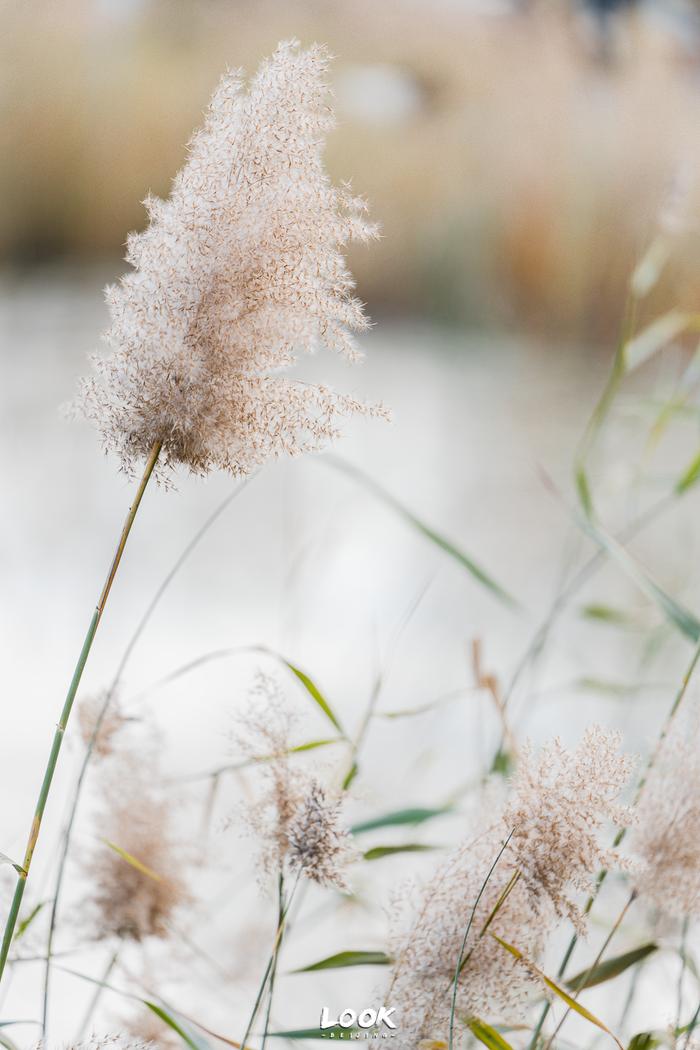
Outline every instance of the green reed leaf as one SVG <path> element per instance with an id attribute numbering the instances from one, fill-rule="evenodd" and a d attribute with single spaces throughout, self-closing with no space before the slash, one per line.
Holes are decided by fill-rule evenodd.
<path id="1" fill-rule="evenodd" d="M 661 1044 L 662 1040 L 654 1033 L 650 1031 L 636 1033 L 631 1039 L 628 1045 L 628 1050 L 653 1050 Z"/>
<path id="2" fill-rule="evenodd" d="M 349 830 L 354 834 L 358 834 L 373 830 L 390 826 L 413 825 L 418 825 L 436 817 L 443 816 L 453 811 L 451 806 L 436 808 L 428 808 L 416 807 L 395 811 L 354 825 Z"/>
<path id="3" fill-rule="evenodd" d="M 369 950 L 364 951 L 358 950 L 354 951 L 349 950 L 338 953 L 314 963 L 292 971 L 294 973 L 302 973 L 322 970 L 361 966 L 390 965 L 393 960 L 385 953 L 381 951 Z"/>
<path id="4" fill-rule="evenodd" d="M 700 452 L 698 452 L 686 469 L 677 483 L 674 490 L 677 495 L 681 495 L 694 485 L 700 478 Z"/>
<path id="5" fill-rule="evenodd" d="M 393 510 L 418 532 L 458 564 L 502 602 L 512 607 L 518 607 L 519 603 L 472 558 L 443 535 L 434 529 L 409 510 L 375 480 L 353 465 L 335 456 L 327 454 L 321 460 L 352 478 Z"/>
<path id="6" fill-rule="evenodd" d="M 37 917 L 48 902 L 46 901 L 41 901 L 31 911 L 28 916 L 19 922 L 14 937 L 15 941 L 19 940 Z"/>
<path id="7" fill-rule="evenodd" d="M 144 1005 L 147 1007 L 178 1035 L 190 1050 L 211 1050 L 211 1044 L 187 1028 L 183 1026 L 182 1022 L 165 1009 L 150 1001 L 144 999 Z"/>
<path id="8" fill-rule="evenodd" d="M 592 603 L 582 607 L 580 611 L 582 617 L 592 620 L 612 625 L 626 628 L 638 626 L 633 617 L 626 611 L 602 604 L 596 603 Z"/>
<path id="9" fill-rule="evenodd" d="M 363 855 L 363 859 L 369 861 L 374 861 L 397 854 L 423 852 L 432 851 L 439 847 L 426 844 L 409 843 L 389 846 L 377 846 L 366 851 Z"/>
<path id="10" fill-rule="evenodd" d="M 652 941 L 637 948 L 600 963 L 592 969 L 583 971 L 566 982 L 566 987 L 575 991 L 582 990 L 603 983 L 616 977 L 649 956 L 658 949 L 658 945 Z"/>
<path id="11" fill-rule="evenodd" d="M 160 875 L 122 848 L 106 839 L 102 841 L 112 850 L 116 853 L 128 864 L 136 870 L 155 881 L 162 881 L 162 876 Z"/>
<path id="12" fill-rule="evenodd" d="M 302 684 L 310 696 L 323 712 L 329 720 L 340 733 L 344 736 L 346 736 L 339 720 L 318 688 L 311 678 L 301 669 L 284 658 L 281 658 L 283 662 Z"/>
<path id="13" fill-rule="evenodd" d="M 359 767 L 357 762 L 353 762 L 343 781 L 342 786 L 343 791 L 346 791 L 351 785 L 355 779 L 359 771 Z"/>
<path id="14" fill-rule="evenodd" d="M 637 368 L 684 331 L 697 328 L 699 321 L 698 315 L 673 309 L 652 322 L 637 335 L 627 342 L 623 350 L 623 356 L 625 371 L 629 372 Z"/>
<path id="15" fill-rule="evenodd" d="M 474 1017 L 467 1021 L 467 1025 L 477 1040 L 487 1047 L 491 1050 L 512 1050 L 511 1044 L 494 1028 L 490 1025 L 478 1018 Z"/>
<path id="16" fill-rule="evenodd" d="M 695 643 L 700 642 L 700 622 L 692 613 L 673 598 L 655 582 L 646 570 L 642 568 L 620 543 L 591 520 L 578 519 L 582 528 L 604 550 L 608 553 L 611 557 L 635 583 L 641 592 L 654 602 L 664 615 L 678 630 Z"/>

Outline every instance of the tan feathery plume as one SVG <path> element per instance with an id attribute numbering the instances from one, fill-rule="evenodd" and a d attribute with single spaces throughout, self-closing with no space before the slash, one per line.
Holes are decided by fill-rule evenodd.
<path id="1" fill-rule="evenodd" d="M 101 720 L 99 729 L 93 747 L 93 754 L 99 758 L 105 758 L 112 754 L 114 745 L 114 739 L 123 728 L 127 720 L 120 707 L 117 699 L 113 698 L 111 704 L 106 710 Z M 105 693 L 87 697 L 80 702 L 77 713 L 81 738 L 86 747 L 90 745 L 105 705 Z"/>
<path id="2" fill-rule="evenodd" d="M 293 766 L 291 756 L 291 730 L 295 720 L 275 679 L 260 674 L 253 690 L 253 705 L 241 718 L 241 746 L 253 758 L 260 761 L 255 794 L 241 811 L 243 826 L 256 837 L 259 849 L 258 868 L 265 875 L 276 875 L 286 871 L 321 884 L 346 889 L 345 869 L 354 856 L 349 834 L 341 822 L 342 799 L 330 794 L 317 778 Z"/>
<path id="3" fill-rule="evenodd" d="M 142 777 L 130 775 L 131 771 L 122 769 L 114 778 L 110 799 L 104 804 L 99 820 L 101 841 L 89 861 L 88 868 L 92 886 L 88 907 L 92 927 L 98 939 L 113 937 L 140 942 L 150 937 L 164 938 L 168 935 L 170 922 L 176 910 L 189 900 L 183 875 L 184 863 L 182 852 L 177 849 L 170 831 L 171 811 L 168 803 L 156 797 Z"/>
<path id="4" fill-rule="evenodd" d="M 450 855 L 423 889 L 401 902 L 392 921 L 390 952 L 395 962 L 387 999 L 396 1009 L 399 1030 L 397 1050 L 413 1050 L 422 1040 L 447 1040 L 453 982 L 467 927 L 472 924 L 457 989 L 456 1016 L 477 1017 L 496 1022 L 519 1020 L 534 990 L 544 991 L 537 975 L 527 964 L 540 958 L 549 934 L 564 914 L 581 926 L 581 917 L 570 892 L 584 888 L 603 862 L 610 865 L 615 859 L 599 845 L 598 836 L 606 821 L 619 822 L 628 816 L 618 801 L 631 771 L 631 762 L 618 751 L 620 736 L 592 726 L 574 751 L 567 751 L 557 740 L 537 753 L 526 746 L 505 804 L 495 808 L 491 799 L 481 808 L 485 812 L 501 809 L 494 823 Z M 489 934 L 494 934 L 517 947 L 525 959 L 518 961 L 506 952 Z M 509 884 L 513 886 L 489 925 L 487 935 L 480 936 Z M 501 853 L 490 880 L 486 875 Z M 408 923 L 403 918 L 407 905 L 410 915 Z"/>
<path id="5" fill-rule="evenodd" d="M 145 231 L 129 237 L 127 259 L 135 269 L 106 292 L 112 322 L 105 338 L 114 353 L 95 362 L 97 376 L 83 381 L 79 403 L 101 432 L 105 446 L 118 454 L 125 469 L 147 456 L 156 442 L 162 442 L 160 464 L 183 464 L 198 474 L 216 467 L 245 475 L 271 457 L 317 449 L 336 436 L 338 417 L 358 412 L 385 414 L 381 406 L 371 407 L 322 386 L 306 384 L 282 374 L 294 363 L 297 353 L 325 345 L 352 359 L 358 355 L 351 332 L 369 326 L 340 251 L 348 241 L 376 237 L 376 228 L 365 221 L 365 202 L 330 183 L 322 160 L 324 137 L 334 124 L 326 78 L 328 54 L 322 46 L 303 50 L 293 41 L 281 44 L 244 91 L 237 71 L 224 75 L 210 103 L 204 124 L 190 142 L 188 161 L 175 178 L 169 200 L 147 199 L 150 222 Z"/>
<path id="6" fill-rule="evenodd" d="M 700 918 L 700 709 L 697 704 L 672 727 L 646 783 L 637 811 L 637 825 L 631 839 L 631 850 L 642 866 L 635 881 L 638 894 L 668 916 Z"/>

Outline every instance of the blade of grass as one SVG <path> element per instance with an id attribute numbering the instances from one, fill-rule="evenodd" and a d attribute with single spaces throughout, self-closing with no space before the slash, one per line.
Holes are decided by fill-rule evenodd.
<path id="1" fill-rule="evenodd" d="M 406 522 L 459 565 L 503 603 L 516 609 L 520 604 L 508 592 L 471 557 L 440 533 L 428 525 L 408 509 L 376 481 L 357 467 L 334 455 L 324 454 L 319 460 L 351 478 L 396 512 Z"/>
<path id="2" fill-rule="evenodd" d="M 656 583 L 647 571 L 641 567 L 620 543 L 591 520 L 578 518 L 579 525 L 600 547 L 604 549 L 635 583 L 641 592 L 656 604 L 666 618 L 683 634 L 692 641 L 697 643 L 700 638 L 700 621 Z"/>
<path id="3" fill-rule="evenodd" d="M 624 1050 L 621 1043 L 608 1027 L 586 1008 L 579 1003 L 567 992 L 529 961 L 528 966 L 538 974 L 548 988 L 552 992 L 566 1004 L 569 1009 L 574 1011 L 586 1020 L 610 1036 L 622 1050 Z M 519 961 L 525 957 L 517 948 L 492 933 L 490 936 L 506 951 Z"/>
<path id="4" fill-rule="evenodd" d="M 136 870 L 155 881 L 162 881 L 162 876 L 158 874 L 135 857 L 119 846 L 106 839 L 103 839 L 104 844 L 118 855 L 128 864 Z"/>
<path id="5" fill-rule="evenodd" d="M 467 1022 L 468 1026 L 475 1038 L 490 1050 L 512 1050 L 511 1044 L 494 1028 L 478 1018 L 474 1017 Z"/>
<path id="6" fill-rule="evenodd" d="M 304 967 L 299 968 L 291 972 L 296 974 L 324 970 L 360 966 L 391 965 L 392 958 L 382 951 L 370 950 L 365 951 L 355 950 L 348 950 L 336 954 Z"/>
<path id="7" fill-rule="evenodd" d="M 574 991 L 586 989 L 603 983 L 613 979 L 658 950 L 658 944 L 650 942 L 585 970 L 566 981 L 566 988 Z"/>
<path id="8" fill-rule="evenodd" d="M 384 815 L 356 824 L 350 828 L 351 834 L 359 834 L 381 828 L 392 826 L 417 825 L 437 817 L 453 812 L 452 807 L 446 806 L 437 808 L 427 808 L 417 807 L 394 811 Z"/>
<path id="9" fill-rule="evenodd" d="M 433 845 L 423 844 L 410 843 L 406 844 L 391 846 L 380 846 L 374 847 L 363 853 L 363 859 L 367 861 L 374 861 L 398 854 L 422 852 L 428 852 L 440 848 Z"/>
<path id="10" fill-rule="evenodd" d="M 144 1005 L 179 1036 L 187 1047 L 191 1050 L 210 1050 L 210 1044 L 206 1041 L 188 1032 L 175 1018 L 172 1014 L 157 1004 L 148 1000 L 144 1000 Z"/>

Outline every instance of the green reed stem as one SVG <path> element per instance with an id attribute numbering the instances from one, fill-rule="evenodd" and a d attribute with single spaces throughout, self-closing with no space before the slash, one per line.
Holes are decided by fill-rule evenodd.
<path id="1" fill-rule="evenodd" d="M 88 1006 L 85 1014 L 77 1034 L 76 1041 L 79 1044 L 83 1039 L 87 1031 L 99 1003 L 108 981 L 117 963 L 119 953 L 118 950 L 111 955 L 101 980 L 98 984 Z"/>
<path id="2" fill-rule="evenodd" d="M 241 1050 L 249 1050 L 247 1044 L 254 1024 L 271 974 L 276 966 L 277 958 L 284 934 L 287 916 L 297 889 L 301 876 L 300 872 L 286 901 L 280 909 L 277 928 L 270 957 L 266 966 L 246 1029 L 244 1036 L 241 1042 Z M 282 874 L 279 879 L 282 880 Z"/>
<path id="3" fill-rule="evenodd" d="M 674 718 L 686 693 L 689 684 L 700 658 L 700 644 L 698 644 L 661 729 L 654 750 L 649 758 L 638 782 L 633 801 L 633 806 L 637 805 L 647 784 L 648 778 L 655 765 Z M 593 889 L 584 908 L 584 916 L 589 914 L 607 876 L 608 871 L 604 869 L 599 872 Z M 530 1042 L 528 1050 L 535 1050 L 545 1021 L 548 1015 L 551 1005 L 548 1000 L 544 1005 Z M 565 952 L 557 973 L 557 980 L 563 977 L 579 938 L 577 934 L 573 934 Z M 617 833 L 613 841 L 614 850 L 622 843 L 628 830 L 624 826 Z"/>
<path id="4" fill-rule="evenodd" d="M 70 849 L 73 830 L 82 792 L 96 742 L 108 710 L 136 644 L 141 636 L 164 594 L 181 567 L 211 527 L 239 493 L 245 488 L 245 481 L 220 503 L 188 542 L 160 584 L 145 610 L 127 644 L 100 709 L 77 778 L 70 810 L 63 835 L 52 902 L 45 964 L 42 1024 L 45 1036 L 47 1026 L 53 944 L 67 860 Z"/>
<path id="5" fill-rule="evenodd" d="M 263 1035 L 260 1050 L 265 1050 L 267 1041 L 271 1017 L 280 945 L 279 941 L 273 954 L 273 961 L 269 979 L 269 988 L 265 1022 Z M 284 899 L 284 875 L 280 872 L 278 884 L 278 927 L 283 924 L 285 912 Z"/>
<path id="6" fill-rule="evenodd" d="M 54 735 L 38 798 L 22 865 L 17 870 L 18 876 L 15 890 L 5 928 L 0 954 L 0 982 L 3 975 L 15 929 L 50 790 L 68 722 L 76 695 L 88 657 L 138 509 L 161 450 L 161 442 L 156 442 L 150 452 L 136 495 L 127 515 L 107 577 L 89 624 L 88 628 Z"/>

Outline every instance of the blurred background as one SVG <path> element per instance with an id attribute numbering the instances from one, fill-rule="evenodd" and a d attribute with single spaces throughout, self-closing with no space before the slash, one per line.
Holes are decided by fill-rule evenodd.
<path id="1" fill-rule="evenodd" d="M 340 125 L 329 146 L 331 172 L 347 177 L 369 198 L 386 236 L 379 248 L 352 259 L 361 293 L 377 312 L 423 314 L 453 324 L 527 327 L 572 338 L 614 339 L 629 272 L 675 185 L 686 199 L 695 193 L 699 116 L 700 8 L 689 0 L 437 0 L 429 6 L 419 0 L 291 0 L 286 4 L 270 0 L 28 0 L 3 3 L 0 219 L 0 262 L 25 267 L 68 261 L 88 266 L 120 256 L 127 231 L 141 227 L 145 192 L 165 193 L 222 68 L 244 66 L 249 70 L 284 37 L 326 41 L 337 56 L 333 75 Z M 657 296 L 697 304 L 698 239 L 687 236 L 675 254 Z"/>
<path id="2" fill-rule="evenodd" d="M 337 57 L 332 73 L 339 123 L 327 149 L 330 171 L 367 197 L 384 237 L 349 260 L 376 328 L 362 339 L 368 360 L 354 371 L 327 357 L 321 362 L 330 383 L 393 407 L 394 423 L 354 422 L 338 451 L 424 521 L 452 539 L 518 601 L 513 609 L 361 484 L 317 459 L 274 464 L 246 485 L 179 573 L 129 662 L 122 691 L 134 754 L 158 755 L 157 775 L 172 786 L 184 867 L 196 873 L 197 899 L 174 943 L 124 953 L 110 980 L 119 988 L 153 989 L 232 1038 L 240 1038 L 274 930 L 271 904 L 257 893 L 253 846 L 223 829 L 251 785 L 223 777 L 214 803 L 207 771 L 237 759 L 233 727 L 261 658 L 259 652 L 216 658 L 156 689 L 154 684 L 207 653 L 261 644 L 284 654 L 311 674 L 353 732 L 382 675 L 378 710 L 348 807 L 355 821 L 408 805 L 445 806 L 492 769 L 502 729 L 492 698 L 475 675 L 471 645 L 480 641 L 485 669 L 513 687 L 511 717 L 517 734 L 574 740 L 593 718 L 623 728 L 628 748 L 647 749 L 690 656 L 688 641 L 617 566 L 602 563 L 559 611 L 543 655 L 531 643 L 566 582 L 595 551 L 566 508 L 579 439 L 606 378 L 634 272 L 638 327 L 673 309 L 696 312 L 700 304 L 700 4 L 682 1 L 464 0 L 3 0 L 0 39 L 0 472 L 0 644 L 3 670 L 0 851 L 20 855 L 56 714 L 133 486 L 103 459 L 91 428 L 60 415 L 107 322 L 101 287 L 121 274 L 126 233 L 143 226 L 146 193 L 165 195 L 222 68 L 243 66 L 250 73 L 283 37 L 327 42 Z M 698 447 L 698 369 L 686 334 L 628 382 L 587 465 L 604 525 L 616 532 L 667 498 L 630 547 L 671 595 L 693 609 L 699 580 L 698 495 L 686 477 Z M 281 1029 L 314 1025 L 321 1004 L 335 1010 L 372 996 L 382 977 L 365 970 L 289 977 L 287 971 L 339 950 L 382 948 L 390 893 L 405 877 L 431 869 L 434 853 L 365 866 L 339 913 L 313 902 L 284 963 L 273 1022 Z M 181 479 L 175 492 L 149 490 L 87 672 L 81 701 L 108 686 L 138 618 L 187 543 L 235 486 L 229 478 Z M 83 947 L 83 917 L 90 891 L 88 855 L 100 838 L 92 818 L 103 789 L 97 768 L 78 824 L 58 947 L 65 968 L 100 976 L 109 958 L 105 947 Z M 51 899 L 57 845 L 83 746 L 73 725 L 37 857 L 30 907 Z M 37 1019 L 46 911 L 29 934 L 2 1000 L 2 1017 Z M 659 954 L 639 985 L 637 1029 L 665 1025 L 678 961 Z M 95 988 L 57 968 L 52 1003 L 52 1035 L 71 1039 Z M 460 839 L 466 825 L 458 803 L 455 813 L 411 838 L 439 847 Z M 138 1005 L 106 991 L 94 1016 L 97 1028 L 113 1031 Z M 329 728 L 295 681 L 282 679 L 306 719 L 300 740 L 323 736 Z M 594 991 L 590 1002 L 612 1025 L 616 1006 Z M 399 828 L 368 840 L 379 847 L 402 840 Z M 17 1043 L 32 1046 L 37 1028 L 27 1025 Z"/>

